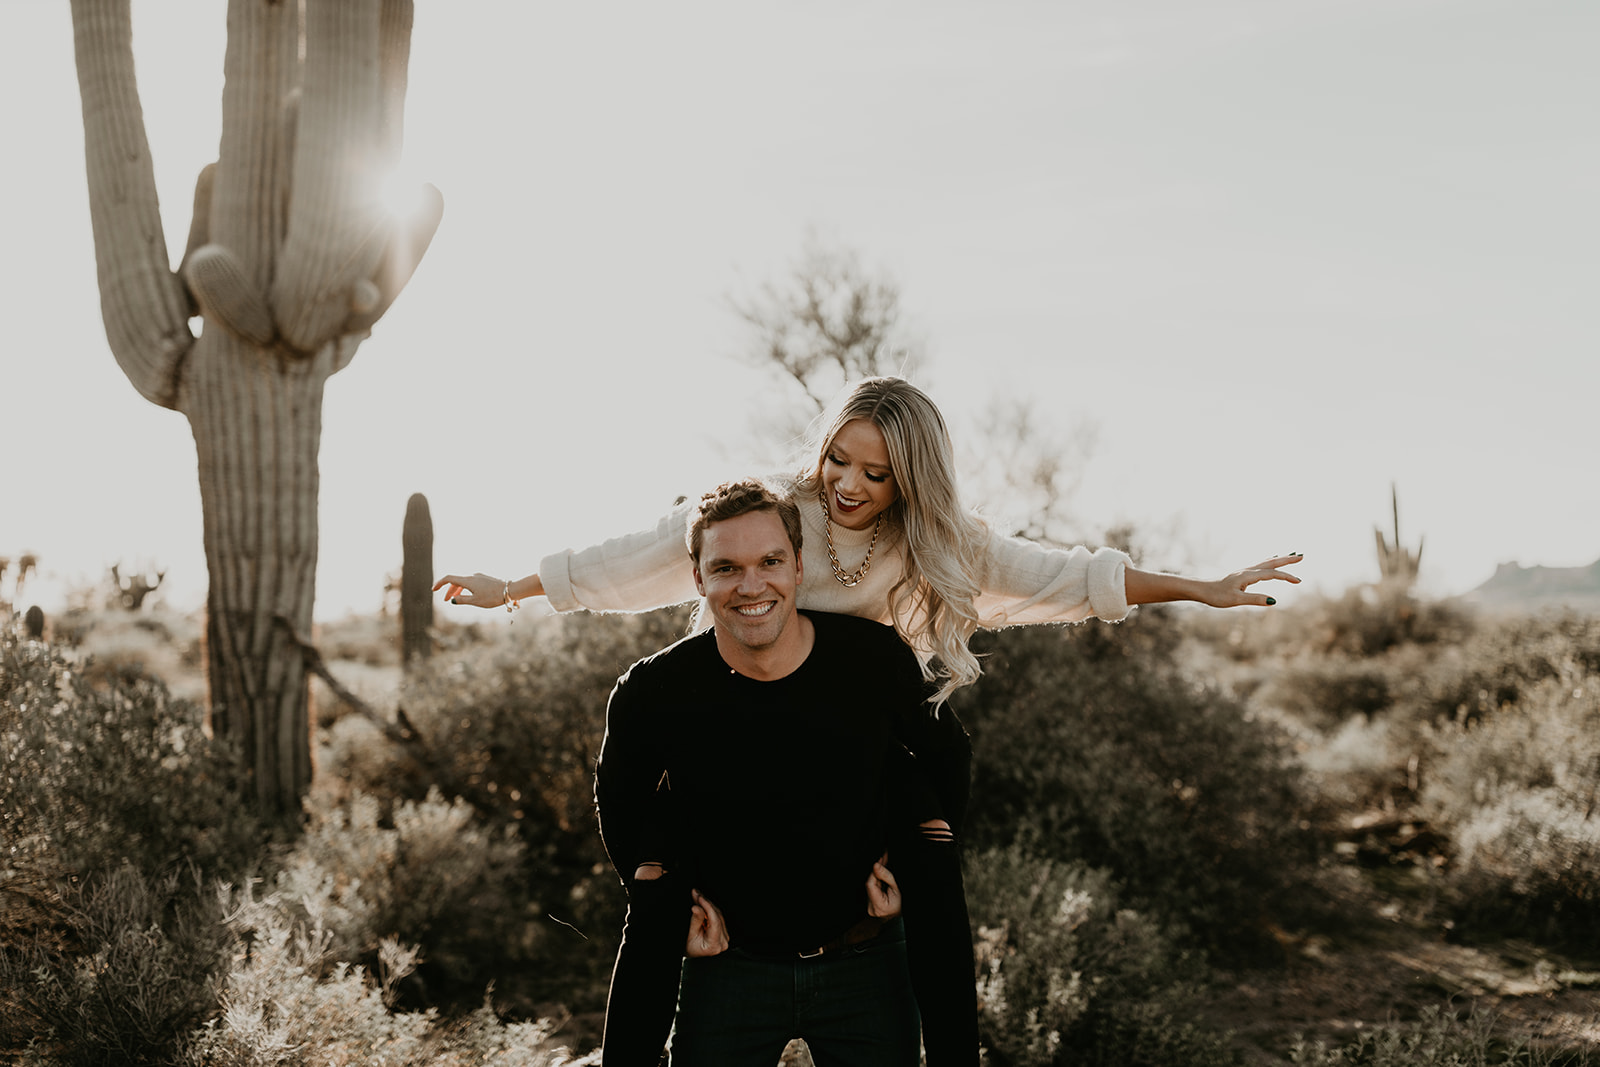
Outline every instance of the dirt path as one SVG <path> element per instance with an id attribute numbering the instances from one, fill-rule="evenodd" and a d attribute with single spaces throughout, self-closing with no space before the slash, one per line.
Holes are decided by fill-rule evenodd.
<path id="1" fill-rule="evenodd" d="M 1334 1047 L 1354 1042 L 1363 1031 L 1393 1023 L 1415 1021 L 1431 1008 L 1463 1016 L 1473 1012 L 1491 1019 L 1496 1035 L 1559 1048 L 1600 1052 L 1600 972 L 1547 948 L 1520 941 L 1473 945 L 1456 943 L 1408 895 L 1383 892 L 1352 873 L 1343 905 L 1353 920 L 1346 933 L 1286 939 L 1284 967 L 1219 975 L 1215 995 L 1208 1000 L 1207 1019 L 1216 1029 L 1231 1031 L 1249 1064 L 1284 1064 L 1299 1037 Z"/>

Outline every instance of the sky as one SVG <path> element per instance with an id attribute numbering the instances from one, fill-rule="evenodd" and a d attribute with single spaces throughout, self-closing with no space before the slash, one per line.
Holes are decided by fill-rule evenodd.
<path id="1" fill-rule="evenodd" d="M 763 449 L 749 416 L 775 397 L 774 380 L 740 360 L 751 344 L 729 302 L 786 275 L 811 234 L 899 284 L 903 317 L 926 356 L 915 378 L 945 410 L 957 437 L 988 403 L 1028 400 L 1053 434 L 1094 440 L 1072 503 L 1087 538 L 1122 523 L 1144 532 L 1147 564 L 1213 577 L 1285 551 L 1305 551 L 1303 592 L 1332 594 L 1378 577 L 1372 529 L 1390 527 L 1390 486 L 1398 487 L 1403 542 L 1424 540 L 1422 590 L 1438 597 L 1470 591 L 1504 562 L 1579 567 L 1600 559 L 1600 366 L 1599 7 L 1590 0 L 950 0 L 563 4 L 459 0 L 417 4 L 407 100 L 405 170 L 443 190 L 444 222 L 410 285 L 325 393 L 317 618 L 375 611 L 401 559 L 400 524 L 412 492 L 430 500 L 437 570 L 522 576 L 545 554 L 647 526 L 677 497 L 743 472 Z M 11 489 L 0 498 L 0 556 L 39 556 L 23 601 L 56 611 L 114 564 L 165 569 L 162 597 L 180 611 L 202 606 L 206 587 L 194 445 L 184 418 L 140 399 L 111 359 L 99 313 L 69 10 L 60 0 L 7 0 L 8 56 L 0 71 L 7 167 L 0 174 L 0 395 Z M 194 178 L 218 147 L 225 15 L 216 0 L 138 0 L 132 7 L 140 89 L 173 263 L 186 240 Z"/>

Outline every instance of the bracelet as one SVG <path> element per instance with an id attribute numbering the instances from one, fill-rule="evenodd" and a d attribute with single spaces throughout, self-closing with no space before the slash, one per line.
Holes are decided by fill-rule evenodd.
<path id="1" fill-rule="evenodd" d="M 512 598 L 509 592 L 509 587 L 510 583 L 508 579 L 504 584 L 503 591 L 503 603 L 508 613 L 513 613 L 520 608 L 520 601 Z"/>

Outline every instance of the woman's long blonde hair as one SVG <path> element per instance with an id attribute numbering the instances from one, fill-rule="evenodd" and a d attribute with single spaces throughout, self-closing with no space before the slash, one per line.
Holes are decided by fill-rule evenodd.
<path id="1" fill-rule="evenodd" d="M 987 533 L 981 519 L 962 505 L 956 483 L 952 443 L 944 419 L 931 398 L 909 382 L 899 377 L 872 377 L 857 383 L 814 423 L 796 490 L 801 493 L 819 492 L 823 467 L 836 435 L 850 421 L 866 418 L 884 434 L 898 497 L 886 513 L 906 542 L 905 567 L 890 594 L 890 614 L 896 631 L 920 655 L 925 676 L 943 683 L 932 700 L 940 704 L 956 689 L 976 681 L 982 669 L 967 643 L 979 624 L 973 601 L 979 589 L 977 570 Z"/>

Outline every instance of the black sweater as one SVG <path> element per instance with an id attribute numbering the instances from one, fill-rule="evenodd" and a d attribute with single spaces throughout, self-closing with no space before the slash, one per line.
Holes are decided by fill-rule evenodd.
<path id="1" fill-rule="evenodd" d="M 890 627 L 851 617 L 811 613 L 817 640 L 805 662 L 785 678 L 759 682 L 732 671 L 720 657 L 710 630 L 636 664 L 618 683 L 611 698 L 596 787 L 604 842 L 625 881 L 641 860 L 669 858 L 643 854 L 658 784 L 668 787 L 676 853 L 671 864 L 721 909 L 734 944 L 760 951 L 795 951 L 813 948 L 843 933 L 865 913 L 865 885 L 874 860 L 888 848 L 889 772 L 898 752 L 893 733 L 894 720 L 921 705 L 924 685 L 915 658 Z"/>
<path id="2" fill-rule="evenodd" d="M 763 683 L 735 673 L 720 657 L 712 632 L 698 634 L 632 666 L 613 690 L 595 788 L 604 843 L 631 896 L 628 934 L 613 982 L 611 1011 L 637 1015 L 641 1050 L 658 1049 L 665 1033 L 687 919 L 687 890 L 695 886 L 722 910 L 733 944 L 761 951 L 803 951 L 832 940 L 866 914 L 865 881 L 875 858 L 894 845 L 890 863 L 907 895 L 908 948 L 946 944 L 937 1004 L 928 1004 L 930 981 L 920 977 L 916 988 L 928 1022 L 972 1015 L 970 938 L 953 846 L 939 874 L 920 876 L 943 883 L 921 891 L 911 827 L 931 817 L 958 823 L 967 790 L 966 736 L 947 708 L 935 721 L 917 660 L 891 628 L 855 617 L 808 612 L 817 638 L 807 661 L 785 678 Z M 633 870 L 644 860 L 665 861 L 671 874 L 659 883 L 633 883 Z M 607 1026 L 608 1062 L 634 1061 L 619 1046 L 617 1018 Z M 918 928 L 916 902 L 945 901 Z M 919 750 L 914 767 L 906 749 Z"/>

